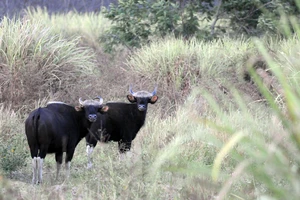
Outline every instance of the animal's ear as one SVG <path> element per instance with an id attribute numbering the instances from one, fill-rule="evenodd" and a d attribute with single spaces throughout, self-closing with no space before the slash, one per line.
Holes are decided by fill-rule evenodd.
<path id="1" fill-rule="evenodd" d="M 99 111 L 100 113 L 104 113 L 108 111 L 109 110 L 109 106 L 104 106 L 101 108 L 99 108 Z"/>
<path id="2" fill-rule="evenodd" d="M 78 111 L 82 111 L 83 109 L 83 107 L 81 106 L 75 106 L 75 110 Z"/>
<path id="3" fill-rule="evenodd" d="M 158 96 L 154 95 L 155 96 L 152 96 L 149 102 L 152 104 L 156 103 L 157 99 L 158 101 Z"/>
<path id="4" fill-rule="evenodd" d="M 132 95 L 127 95 L 127 99 L 132 103 L 136 102 L 136 98 Z"/>

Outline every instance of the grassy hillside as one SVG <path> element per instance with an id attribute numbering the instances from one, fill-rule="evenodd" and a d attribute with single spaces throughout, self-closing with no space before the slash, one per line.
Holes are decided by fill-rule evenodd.
<path id="1" fill-rule="evenodd" d="M 110 25 L 101 15 L 89 14 L 80 15 L 75 13 L 49 16 L 40 11 L 29 13 L 27 17 L 21 20 L 12 21 L 5 19 L 1 22 L 0 33 L 0 169 L 0 199 L 171 199 L 254 199 L 258 198 L 275 199 L 296 199 L 300 196 L 299 181 L 299 146 L 299 75 L 300 63 L 297 58 L 300 51 L 298 37 L 294 36 L 287 39 L 235 39 L 225 38 L 205 43 L 195 40 L 187 41 L 171 37 L 159 39 L 131 53 L 121 50 L 114 55 L 104 54 L 99 38 Z M 102 144 L 97 146 L 93 154 L 93 169 L 86 169 L 87 161 L 84 139 L 77 147 L 72 162 L 70 179 L 64 181 L 64 169 L 59 180 L 55 180 L 56 167 L 54 155 L 47 155 L 44 167 L 44 183 L 38 186 L 31 185 L 32 172 L 30 155 L 24 132 L 24 120 L 32 109 L 42 106 L 49 100 L 61 100 L 76 106 L 79 97 L 90 98 L 101 95 L 105 101 L 126 101 L 129 83 L 133 85 L 134 90 L 142 89 L 152 91 L 157 84 L 159 101 L 149 107 L 146 123 L 133 143 L 132 155 L 120 161 L 116 143 Z"/>

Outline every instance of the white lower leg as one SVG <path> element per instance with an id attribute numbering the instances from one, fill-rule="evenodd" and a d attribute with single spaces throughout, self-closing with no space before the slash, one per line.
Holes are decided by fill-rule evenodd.
<path id="1" fill-rule="evenodd" d="M 127 151 L 123 153 L 120 153 L 119 156 L 119 160 L 121 161 L 127 159 L 131 159 L 133 157 L 133 153 L 131 151 Z"/>
<path id="2" fill-rule="evenodd" d="M 37 157 L 38 172 L 38 183 L 42 183 L 42 178 L 43 164 L 43 159 L 39 157 Z"/>
<path id="3" fill-rule="evenodd" d="M 91 155 L 93 151 L 94 148 L 89 145 L 87 145 L 87 149 L 86 150 L 88 158 L 88 163 L 87 168 L 91 168 L 93 164 L 92 162 Z"/>
<path id="4" fill-rule="evenodd" d="M 70 161 L 65 164 L 66 170 L 66 178 L 69 178 L 70 174 L 70 170 L 71 162 Z"/>
<path id="5" fill-rule="evenodd" d="M 119 153 L 119 161 L 123 161 L 124 160 L 126 155 L 124 154 L 126 153 Z"/>
<path id="6" fill-rule="evenodd" d="M 57 181 L 59 174 L 61 168 L 61 164 L 57 162 L 56 164 L 57 168 L 56 179 Z"/>
<path id="7" fill-rule="evenodd" d="M 132 151 L 128 151 L 125 153 L 126 157 L 131 159 L 133 156 L 133 155 Z"/>
<path id="8" fill-rule="evenodd" d="M 36 184 L 37 178 L 37 174 L 38 170 L 37 172 L 38 167 L 37 162 L 37 157 L 35 157 L 32 159 L 32 163 L 33 173 L 32 184 Z"/>

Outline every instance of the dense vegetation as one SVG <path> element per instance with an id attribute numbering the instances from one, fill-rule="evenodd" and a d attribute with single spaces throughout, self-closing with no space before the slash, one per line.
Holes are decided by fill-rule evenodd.
<path id="1" fill-rule="evenodd" d="M 234 37 L 242 35 L 248 36 L 276 35 L 285 36 L 284 29 L 289 22 L 285 18 L 286 15 L 299 17 L 299 11 L 294 0 L 287 1 L 277 0 L 206 0 L 202 1 L 186 0 L 182 0 L 178 1 L 174 0 L 165 1 L 157 0 L 130 0 L 128 1 L 121 1 L 117 4 L 111 4 L 109 8 L 103 10 L 106 17 L 112 20 L 112 26 L 105 34 L 102 41 L 106 44 L 105 49 L 108 51 L 113 51 L 114 47 L 120 44 L 125 46 L 130 49 L 147 44 L 153 40 L 153 37 L 164 37 L 171 34 L 184 39 L 195 37 L 202 40 L 211 40 L 227 36 Z"/>
<path id="2" fill-rule="evenodd" d="M 28 11 L 24 18 L 16 20 L 2 19 L 0 30 L 0 199 L 211 199 L 298 199 L 300 193 L 299 184 L 300 180 L 299 173 L 300 160 L 299 119 L 300 100 L 299 95 L 299 34 L 300 28 L 295 17 L 284 16 L 285 23 L 280 36 L 255 38 L 225 36 L 206 41 L 191 35 L 188 40 L 184 35 L 152 35 L 147 44 L 140 43 L 138 48 L 129 50 L 119 45 L 113 55 L 105 53 L 105 45 L 102 39 L 114 24 L 102 14 L 88 14 L 68 13 L 49 16 L 45 11 L 39 9 L 35 11 Z M 45 182 L 39 186 L 31 186 L 31 160 L 24 132 L 24 121 L 30 110 L 44 105 L 49 100 L 61 100 L 76 106 L 79 97 L 90 98 L 100 95 L 106 101 L 126 101 L 129 83 L 133 85 L 134 90 L 144 89 L 151 90 L 158 84 L 158 102 L 150 107 L 145 126 L 141 130 L 133 143 L 132 156 L 120 162 L 115 142 L 97 146 L 94 153 L 94 168 L 86 170 L 87 159 L 84 140 L 78 145 L 72 162 L 70 179 L 64 181 L 64 170 L 59 180 L 55 180 L 55 160 L 53 155 L 48 155 L 45 160 L 44 177 Z"/>

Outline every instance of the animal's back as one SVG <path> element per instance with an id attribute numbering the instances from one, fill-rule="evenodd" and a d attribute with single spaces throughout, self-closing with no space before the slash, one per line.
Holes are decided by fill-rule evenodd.
<path id="1" fill-rule="evenodd" d="M 71 106 L 62 102 L 58 103 L 60 102 L 52 102 L 54 103 L 49 102 L 45 108 L 46 108 L 55 112 L 59 113 L 63 115 L 65 113 L 73 113 L 75 114 L 76 112 L 74 108 L 74 107 Z"/>
<path id="2" fill-rule="evenodd" d="M 37 122 L 39 119 L 40 108 L 38 108 L 30 113 L 25 122 L 25 132 L 29 146 L 30 146 L 31 152 L 32 157 L 36 155 L 33 154 L 37 154 L 39 146 L 37 138 L 37 132 L 38 128 L 37 126 Z"/>

